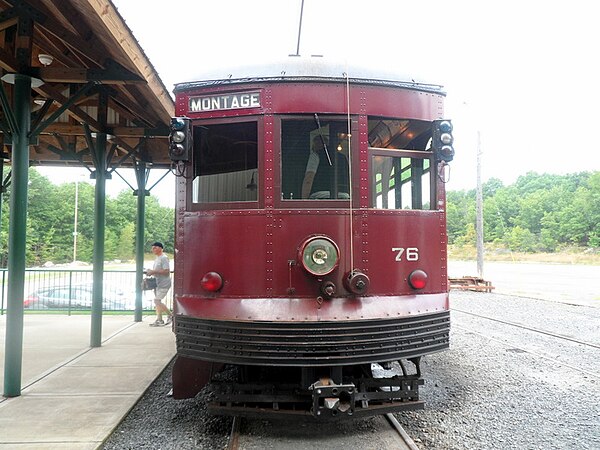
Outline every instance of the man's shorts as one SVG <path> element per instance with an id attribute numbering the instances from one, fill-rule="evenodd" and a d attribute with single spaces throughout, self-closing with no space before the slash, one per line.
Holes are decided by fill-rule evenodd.
<path id="1" fill-rule="evenodd" d="M 159 301 L 163 300 L 166 296 L 170 288 L 170 287 L 165 288 L 161 287 L 157 287 L 155 290 L 155 301 Z"/>

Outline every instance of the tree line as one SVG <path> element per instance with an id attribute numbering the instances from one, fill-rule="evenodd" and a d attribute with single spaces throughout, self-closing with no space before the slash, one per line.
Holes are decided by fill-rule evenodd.
<path id="1" fill-rule="evenodd" d="M 91 263 L 93 254 L 94 210 L 95 189 L 93 185 L 83 182 L 77 184 L 73 182 L 56 185 L 32 167 L 29 172 L 26 262 L 28 266 L 40 265 L 50 261 L 55 264 L 73 261 L 75 221 L 75 191 L 77 187 L 77 227 L 76 260 Z M 136 220 L 137 216 L 137 197 L 130 191 L 122 191 L 116 198 L 106 197 L 105 232 L 105 260 L 133 260 L 135 255 Z M 146 200 L 144 242 L 146 251 L 149 251 L 151 243 L 158 239 L 164 242 L 166 252 L 172 252 L 174 243 L 174 210 L 160 205 L 156 197 L 150 195 Z M 0 265 L 6 268 L 9 219 L 9 207 L 10 185 L 7 192 L 2 195 L 2 223 L 0 234 Z"/>
<path id="2" fill-rule="evenodd" d="M 518 178 L 514 184 L 505 187 L 499 179 L 493 178 L 483 184 L 484 242 L 520 252 L 553 252 L 565 247 L 600 248 L 600 172 L 584 172 L 566 175 L 539 174 L 531 172 Z M 73 261 L 75 210 L 75 182 L 55 185 L 33 168 L 29 173 L 29 186 L 26 259 L 29 266 L 41 265 L 47 262 L 60 263 Z M 132 260 L 135 256 L 135 242 L 137 207 L 137 198 L 129 191 L 123 191 L 115 198 L 106 198 L 105 259 Z M 476 193 L 475 189 L 447 192 L 447 226 L 449 243 L 457 246 L 476 245 Z M 88 183 L 78 183 L 77 246 L 76 260 L 91 263 L 93 254 L 94 208 L 94 186 Z M 147 252 L 153 240 L 163 240 L 166 251 L 172 253 L 174 241 L 174 210 L 160 205 L 156 197 L 150 195 L 146 200 L 144 241 Z M 0 231 L 0 265 L 6 268 L 9 213 L 10 186 L 2 198 L 2 225 Z"/>
<path id="3" fill-rule="evenodd" d="M 600 247 L 600 172 L 584 172 L 566 175 L 539 174 L 534 172 L 530 172 L 518 178 L 514 184 L 505 187 L 499 179 L 493 178 L 482 185 L 483 199 L 484 241 L 515 251 L 528 252 L 553 252 L 567 247 L 596 248 Z M 447 192 L 447 222 L 449 243 L 457 245 L 476 245 L 476 190 L 462 191 Z"/>

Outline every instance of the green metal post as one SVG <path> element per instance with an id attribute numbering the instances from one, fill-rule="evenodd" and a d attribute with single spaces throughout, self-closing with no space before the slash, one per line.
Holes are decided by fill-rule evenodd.
<path id="1" fill-rule="evenodd" d="M 145 208 L 146 186 L 146 176 L 147 170 L 144 162 L 137 161 L 135 167 L 137 182 L 137 210 L 136 233 L 136 290 L 135 313 L 134 322 L 142 322 L 142 294 L 141 285 L 143 276 L 144 254 L 144 248 L 145 238 L 144 234 L 145 228 Z"/>
<path id="2" fill-rule="evenodd" d="M 31 77 L 15 73 L 14 104 L 14 111 L 18 129 L 13 135 L 12 150 L 12 189 L 10 199 L 10 211 L 8 253 L 8 292 L 6 326 L 4 377 L 4 396 L 13 397 L 21 395 L 22 356 L 23 348 L 23 306 L 26 258 L 26 232 L 29 158 L 29 136 L 31 105 Z"/>
<path id="3" fill-rule="evenodd" d="M 90 347 L 101 347 L 102 325 L 102 314 L 104 259 L 105 223 L 105 210 L 106 203 L 105 198 L 107 169 L 106 164 L 106 147 L 107 137 L 105 133 L 98 133 L 96 140 L 96 151 L 97 159 L 96 163 L 95 206 L 94 235 L 93 262 L 93 281 L 91 329 Z"/>
<path id="4" fill-rule="evenodd" d="M 0 230 L 2 227 L 2 202 L 3 198 L 4 188 L 3 182 L 4 176 L 3 169 L 4 171 L 4 155 L 0 153 Z"/>

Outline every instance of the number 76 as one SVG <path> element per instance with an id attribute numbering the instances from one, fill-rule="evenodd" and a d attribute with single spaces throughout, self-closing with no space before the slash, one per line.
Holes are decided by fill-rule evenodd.
<path id="1" fill-rule="evenodd" d="M 392 248 L 392 251 L 396 253 L 395 261 L 402 261 L 402 257 L 404 254 L 407 261 L 417 261 L 419 258 L 419 249 L 414 247 L 408 248 Z"/>

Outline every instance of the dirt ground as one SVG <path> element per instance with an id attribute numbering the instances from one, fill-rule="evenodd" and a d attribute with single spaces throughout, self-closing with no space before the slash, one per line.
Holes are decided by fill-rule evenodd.
<path id="1" fill-rule="evenodd" d="M 600 307 L 600 265 L 581 265 L 538 263 L 512 262 L 484 262 L 483 271 L 483 278 L 495 287 L 494 292 L 498 293 L 546 299 L 556 301 Z M 477 276 L 477 261 L 462 261 L 450 260 L 448 264 L 448 277 Z"/>

